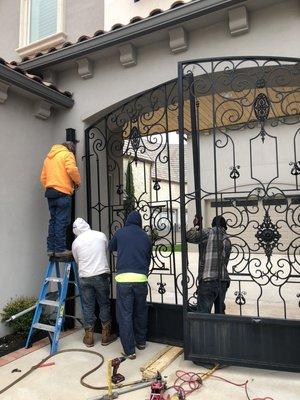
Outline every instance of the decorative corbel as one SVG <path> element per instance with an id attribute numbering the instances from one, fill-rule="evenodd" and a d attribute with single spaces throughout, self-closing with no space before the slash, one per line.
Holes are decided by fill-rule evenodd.
<path id="1" fill-rule="evenodd" d="M 48 119 L 51 115 L 51 107 L 52 105 L 50 103 L 43 100 L 36 102 L 35 111 L 35 117 L 40 119 L 44 120 Z"/>
<path id="2" fill-rule="evenodd" d="M 9 85 L 5 84 L 7 83 L 1 82 L 0 83 L 0 103 L 2 103 L 2 104 L 7 100 L 8 96 L 8 91 Z"/>
<path id="3" fill-rule="evenodd" d="M 137 63 L 137 56 L 135 47 L 131 44 L 126 44 L 119 47 L 120 58 L 120 62 L 123 67 L 128 68 L 136 65 Z"/>
<path id="4" fill-rule="evenodd" d="M 173 53 L 177 53 L 185 51 L 188 49 L 188 39 L 187 34 L 184 28 L 182 27 L 176 27 L 178 28 L 171 29 L 169 32 L 169 44 L 170 48 Z"/>
<path id="5" fill-rule="evenodd" d="M 50 83 L 54 85 L 56 85 L 57 81 L 57 77 L 55 72 L 51 70 L 47 69 L 48 70 L 43 71 L 43 80 Z"/>
<path id="6" fill-rule="evenodd" d="M 76 61 L 78 68 L 78 74 L 79 74 L 81 78 L 86 79 L 92 78 L 93 76 L 93 65 L 92 61 L 87 58 L 81 58 L 83 59 L 76 60 Z"/>
<path id="7" fill-rule="evenodd" d="M 249 25 L 247 8 L 244 6 L 239 6 L 241 7 L 234 8 L 228 11 L 229 21 L 229 25 L 230 35 L 235 36 L 246 33 L 249 31 Z"/>

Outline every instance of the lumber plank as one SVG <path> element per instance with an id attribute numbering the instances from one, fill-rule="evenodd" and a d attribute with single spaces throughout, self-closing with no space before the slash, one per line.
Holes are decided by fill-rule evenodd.
<path id="1" fill-rule="evenodd" d="M 163 349 L 166 351 L 162 351 L 158 353 L 155 357 L 146 364 L 146 366 L 142 367 L 141 368 L 143 379 L 147 379 L 155 377 L 157 372 L 158 371 L 162 372 L 163 371 L 181 354 L 183 353 L 183 348 L 174 346 L 168 346 L 168 349 Z"/>

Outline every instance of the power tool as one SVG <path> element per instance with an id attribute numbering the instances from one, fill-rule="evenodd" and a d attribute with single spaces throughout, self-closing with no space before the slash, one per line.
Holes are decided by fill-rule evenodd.
<path id="1" fill-rule="evenodd" d="M 118 373 L 117 372 L 119 367 L 122 362 L 126 360 L 126 357 L 119 357 L 112 360 L 111 361 L 111 365 L 113 369 L 113 371 L 111 379 L 112 383 L 116 385 L 125 380 L 125 378 L 122 374 Z"/>

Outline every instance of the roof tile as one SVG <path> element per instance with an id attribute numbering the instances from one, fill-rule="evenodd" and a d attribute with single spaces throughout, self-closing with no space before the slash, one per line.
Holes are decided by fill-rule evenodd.
<path id="1" fill-rule="evenodd" d="M 79 37 L 77 41 L 77 43 L 78 43 L 91 39 L 91 37 L 86 35 L 83 35 Z"/>
<path id="2" fill-rule="evenodd" d="M 123 28 L 131 24 L 137 23 L 145 20 L 151 17 L 154 17 L 163 13 L 184 5 L 188 3 L 182 0 L 180 1 L 175 1 L 167 10 L 163 10 L 158 8 L 154 9 L 145 17 L 141 17 L 139 16 L 133 17 L 127 25 L 124 25 L 120 23 L 117 23 L 112 26 L 109 32 L 115 31 L 115 30 Z M 74 44 L 70 42 L 66 42 L 61 46 L 57 47 L 53 47 L 43 53 L 39 52 L 34 55 L 30 58 L 25 56 L 22 60 L 22 62 L 28 61 L 36 57 L 40 57 L 42 55 L 51 53 L 70 46 Z M 102 35 L 108 33 L 100 29 L 95 32 L 92 36 L 82 35 L 77 39 L 76 43 L 80 43 L 87 40 L 95 38 Z M 195 0 L 189 0 L 190 3 Z"/>
<path id="3" fill-rule="evenodd" d="M 133 17 L 130 21 L 129 23 L 131 24 L 135 24 L 134 23 L 142 21 L 144 18 L 143 18 L 139 16 L 135 16 L 137 17 Z"/>
<path id="4" fill-rule="evenodd" d="M 93 36 L 96 37 L 100 36 L 106 32 L 102 30 L 97 30 L 94 34 Z"/>
<path id="5" fill-rule="evenodd" d="M 120 23 L 117 23 L 113 25 L 110 31 L 115 31 L 113 30 L 119 29 L 124 27 L 124 25 Z"/>
<path id="6" fill-rule="evenodd" d="M 13 61 L 9 63 L 4 60 L 4 59 L 0 57 L 0 65 L 3 65 L 9 68 L 13 71 L 20 74 L 24 75 L 27 78 L 47 87 L 60 93 L 68 97 L 72 97 L 72 93 L 68 91 L 61 91 L 53 84 L 49 82 L 43 80 L 43 79 L 42 75 L 32 74 L 29 73 L 22 69 L 16 61 Z"/>
<path id="7" fill-rule="evenodd" d="M 162 9 L 156 9 L 152 10 L 149 14 L 149 18 L 150 17 L 160 14 L 164 12 Z"/>

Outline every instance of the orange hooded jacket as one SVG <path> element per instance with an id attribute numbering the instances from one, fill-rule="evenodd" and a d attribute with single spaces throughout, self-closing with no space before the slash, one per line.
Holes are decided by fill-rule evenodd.
<path id="1" fill-rule="evenodd" d="M 51 187 L 61 192 L 71 195 L 74 189 L 74 184 L 79 186 L 81 181 L 79 171 L 76 165 L 74 154 L 68 150 L 65 146 L 61 145 L 54 145 L 51 149 L 44 161 L 40 179 L 41 182 L 44 187 L 47 188 Z"/>

